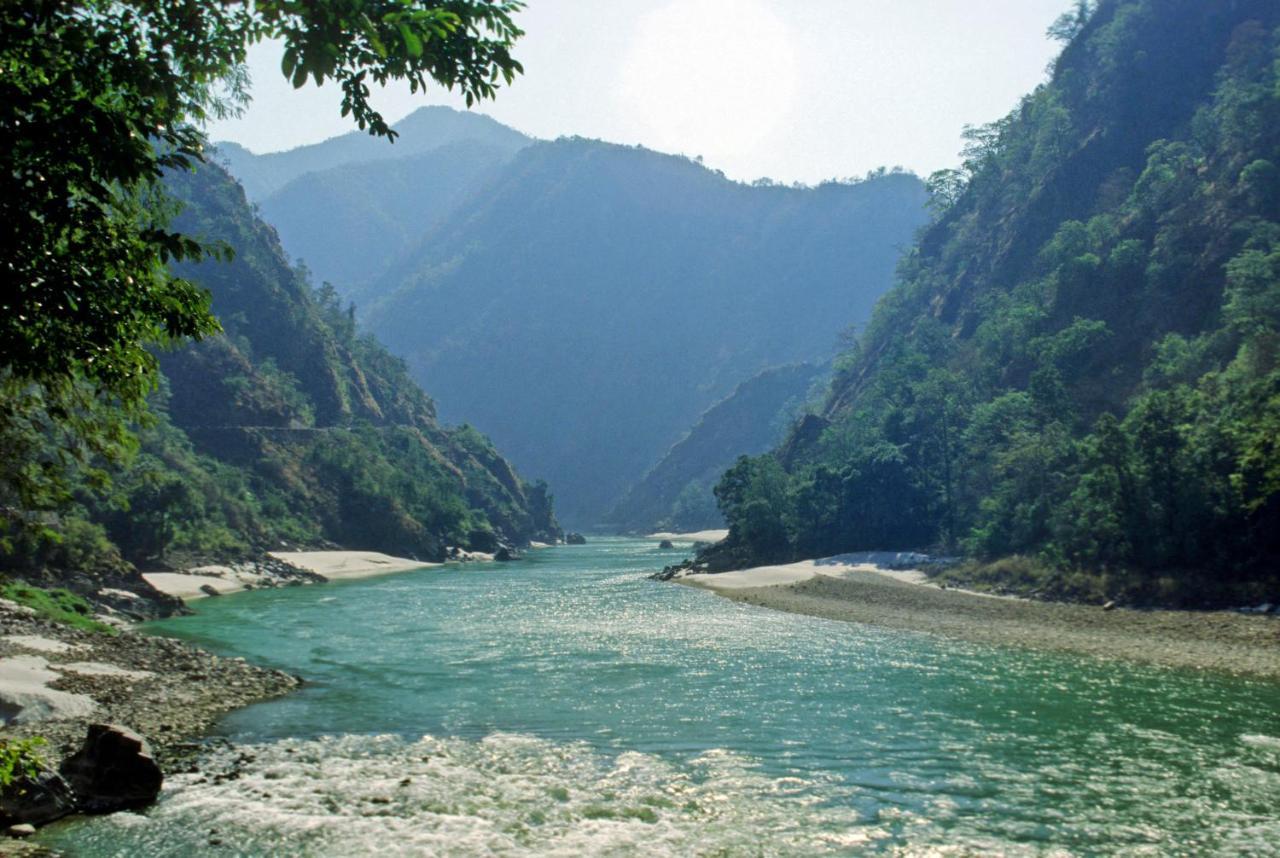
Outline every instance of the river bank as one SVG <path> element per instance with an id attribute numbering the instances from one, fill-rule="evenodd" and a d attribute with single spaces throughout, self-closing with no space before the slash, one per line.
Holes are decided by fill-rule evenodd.
<path id="1" fill-rule="evenodd" d="M 199 740 L 228 712 L 290 692 L 300 686 L 302 680 L 285 672 L 249 664 L 244 659 L 222 657 L 172 639 L 149 636 L 126 626 L 100 630 L 81 629 L 43 617 L 28 607 L 0 599 L 0 742 L 40 737 L 46 743 L 36 750 L 46 769 L 53 771 L 83 747 L 91 724 L 121 725 L 144 738 L 164 776 L 191 770 L 207 746 Z M 0 840 L 0 854 L 9 854 L 11 841 Z"/>
<path id="2" fill-rule="evenodd" d="M 941 588 L 927 583 L 922 572 L 881 568 L 865 562 L 830 558 L 726 573 L 682 575 L 674 579 L 680 583 L 703 588 L 736 601 L 792 613 L 938 635 L 970 642 L 1050 650 L 1178 668 L 1208 670 L 1280 680 L 1280 617 L 1220 611 L 1209 612 L 1113 609 L 1077 604 L 1051 603 Z"/>

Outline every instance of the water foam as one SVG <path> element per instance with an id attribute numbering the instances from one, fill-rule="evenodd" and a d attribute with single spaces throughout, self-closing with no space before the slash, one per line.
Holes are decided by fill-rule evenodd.
<path id="1" fill-rule="evenodd" d="M 855 809 L 829 802 L 838 785 L 823 778 L 771 777 L 761 772 L 749 758 L 724 750 L 708 751 L 680 764 L 646 753 L 603 754 L 582 743 L 555 743 L 524 735 L 496 734 L 480 740 L 351 736 L 285 741 L 216 752 L 200 774 L 173 777 L 160 803 L 145 815 L 120 814 L 75 832 L 76 851 L 94 853 L 92 840 L 125 854 L 177 854 L 189 851 L 191 832 L 205 832 L 208 845 L 239 854 L 352 855 L 625 855 L 680 856 L 711 854 L 795 855 L 844 852 L 881 845 L 892 836 L 888 827 L 863 819 Z"/>

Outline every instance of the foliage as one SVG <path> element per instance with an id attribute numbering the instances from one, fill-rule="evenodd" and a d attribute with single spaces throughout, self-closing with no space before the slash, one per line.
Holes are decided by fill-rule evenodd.
<path id="1" fill-rule="evenodd" d="M 86 411 L 97 403 L 137 420 L 156 381 L 156 360 L 148 346 L 212 334 L 218 329 L 207 292 L 172 270 L 171 263 L 222 254 L 218 247 L 169 228 L 173 207 L 160 183 L 164 171 L 189 168 L 203 157 L 202 120 L 233 111 L 242 100 L 246 47 L 269 37 L 284 41 L 284 72 L 298 87 L 309 77 L 318 84 L 334 79 L 343 89 L 343 112 L 374 134 L 394 138 L 394 133 L 369 103 L 369 81 L 407 80 L 415 93 L 431 78 L 474 99 L 492 97 L 499 78 L 509 82 L 521 69 L 508 50 L 521 33 L 510 20 L 519 2 L 478 0 L 405 2 L 394 0 L 317 4 L 278 2 L 38 1 L 4 6 L 0 19 L 0 245 L 8 285 L 0 304 L 0 381 L 8 408 L 0 422 L 0 435 L 26 434 L 32 422 L 56 422 L 56 436 L 67 436 L 60 452 L 37 468 L 11 464 L 0 471 L 2 490 L 25 505 L 53 503 L 71 478 L 58 460 L 88 447 L 109 448 L 118 441 L 122 420 L 68 414 L 62 403 L 75 399 L 70 411 Z"/>
<path id="2" fill-rule="evenodd" d="M 1280 192 L 1280 9 L 1260 1 L 1208 6 L 1188 1 L 1112 0 L 1078 8 L 1054 76 L 1005 119 L 969 133 L 962 180 L 900 268 L 898 286 L 882 301 L 862 337 L 841 360 L 822 416 L 797 425 L 765 482 L 745 480 L 741 465 L 724 474 L 717 495 L 733 531 L 720 553 L 742 562 L 776 557 L 784 544 L 792 557 L 859 549 L 957 548 L 981 562 L 992 577 L 1021 575 L 999 558 L 1018 557 L 1038 570 L 1038 589 L 1092 598 L 1108 591 L 1146 599 L 1219 601 L 1257 596 L 1278 585 L 1272 562 L 1280 542 Z M 769 518 L 771 544 L 756 553 L 761 518 Z"/>
<path id="3" fill-rule="evenodd" d="M 36 778 L 46 767 L 46 763 L 38 750 L 48 744 L 44 738 L 37 736 L 25 739 L 0 739 L 0 793 L 7 792 L 17 781 Z"/>
<path id="4" fill-rule="evenodd" d="M 45 589 L 18 582 L 0 583 L 0 598 L 4 598 L 33 609 L 40 615 L 52 620 L 84 630 L 114 634 L 118 633 L 113 627 L 93 619 L 93 607 L 84 599 L 63 588 Z"/>

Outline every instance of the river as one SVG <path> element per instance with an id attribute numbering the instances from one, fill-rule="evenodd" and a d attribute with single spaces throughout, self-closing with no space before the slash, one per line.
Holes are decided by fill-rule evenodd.
<path id="1" fill-rule="evenodd" d="M 159 803 L 149 811 L 53 825 L 38 840 L 76 855 L 654 855 L 693 856 L 852 854 L 1207 855 L 1277 854 L 1280 849 L 1280 686 L 1272 683 L 958 643 L 940 638 L 772 612 L 645 577 L 672 557 L 639 540 L 599 539 L 587 545 L 536 550 L 520 563 L 448 567 L 381 578 L 201 600 L 196 615 L 153 624 L 153 630 L 299 674 L 310 682 L 300 693 L 234 713 L 220 729 L 235 744 L 214 753 L 202 773 L 173 775 Z"/>

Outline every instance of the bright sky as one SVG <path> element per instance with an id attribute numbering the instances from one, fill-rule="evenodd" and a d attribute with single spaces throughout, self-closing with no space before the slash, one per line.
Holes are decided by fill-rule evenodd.
<path id="1" fill-rule="evenodd" d="M 857 176 L 875 167 L 901 165 L 923 175 L 957 163 L 963 126 L 996 120 L 1045 78 L 1045 68 L 1060 47 L 1045 38 L 1045 29 L 1069 4 L 1069 0 L 531 0 L 517 20 L 527 33 L 515 51 L 527 73 L 478 110 L 541 139 L 578 135 L 697 156 L 736 179 L 816 182 L 827 178 Z M 279 47 L 262 44 L 251 54 L 254 102 L 243 117 L 211 126 L 211 138 L 234 140 L 259 153 L 318 141 L 352 129 L 339 115 L 337 86 L 294 90 L 281 76 Z M 463 105 L 441 89 L 413 97 L 405 85 L 380 92 L 376 105 L 392 121 L 425 104 Z"/>

